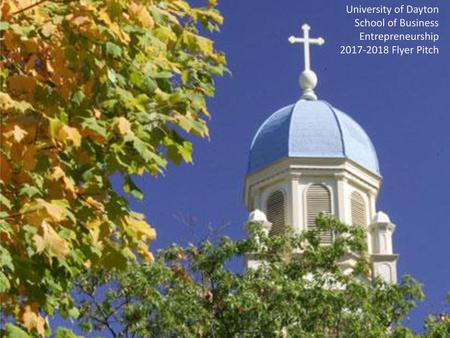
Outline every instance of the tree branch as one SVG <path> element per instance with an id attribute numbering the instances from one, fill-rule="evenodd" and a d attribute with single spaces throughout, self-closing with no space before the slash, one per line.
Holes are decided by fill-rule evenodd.
<path id="1" fill-rule="evenodd" d="M 38 210 L 36 209 L 32 209 L 34 210 L 31 210 L 23 212 L 19 212 L 10 214 L 3 217 L 0 217 L 0 220 L 4 220 L 12 218 L 14 218 L 35 212 Z"/>
<path id="2" fill-rule="evenodd" d="M 17 11 L 12 13 L 12 15 L 16 15 L 28 10 L 34 7 L 41 5 L 43 3 L 49 1 L 47 0 L 43 0 L 39 1 L 35 3 L 21 9 Z"/>
<path id="3" fill-rule="evenodd" d="M 93 320 L 105 325 L 112 335 L 115 338 L 117 337 L 117 334 L 111 326 L 108 320 L 109 317 L 105 314 L 99 305 L 95 296 L 90 292 L 85 291 L 87 290 L 83 290 L 89 297 L 93 303 L 99 314 L 102 318 L 98 318 L 98 317 L 92 314 L 90 315 Z"/>
<path id="4" fill-rule="evenodd" d="M 45 2 L 50 1 L 48 0 L 41 0 L 37 2 L 21 9 L 16 11 L 17 12 L 13 12 L 12 15 L 16 15 L 26 11 L 40 5 Z M 67 3 L 72 2 L 77 0 L 70 0 L 66 1 L 62 0 L 60 1 L 53 1 L 51 2 L 58 3 Z"/>

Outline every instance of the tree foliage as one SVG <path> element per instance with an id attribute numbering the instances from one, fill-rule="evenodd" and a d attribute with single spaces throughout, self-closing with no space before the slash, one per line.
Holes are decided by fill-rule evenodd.
<path id="1" fill-rule="evenodd" d="M 421 286 L 410 277 L 406 275 L 400 284 L 388 284 L 378 279 L 368 280 L 369 266 L 366 248 L 365 230 L 359 227 L 347 226 L 330 218 L 319 218 L 317 229 L 299 235 L 267 237 L 255 223 L 250 226 L 250 239 L 235 241 L 225 237 L 216 245 L 206 241 L 197 246 L 192 245 L 186 248 L 175 245 L 160 252 L 153 264 L 131 265 L 126 272 L 117 274 L 108 271 L 92 276 L 86 276 L 79 281 L 80 307 L 80 325 L 87 332 L 97 331 L 115 337 L 365 337 L 416 337 L 410 330 L 402 326 L 400 322 L 423 296 Z M 236 273 L 236 259 L 244 257 L 255 259 L 262 263 L 256 268 Z M 331 246 L 320 245 L 320 231 L 331 229 L 340 234 Z M 341 262 L 347 259 L 349 253 L 353 253 L 355 263 L 351 273 L 345 273 L 341 268 Z M 428 332 L 445 332 L 445 324 L 432 322 L 439 327 Z M 425 337 L 447 337 L 438 334 Z"/>
<path id="2" fill-rule="evenodd" d="M 111 175 L 122 176 L 124 192 L 136 198 L 142 198 L 142 192 L 133 181 L 133 176 L 147 174 L 156 175 L 164 171 L 169 163 L 191 162 L 192 145 L 187 139 L 189 134 L 204 137 L 208 136 L 207 120 L 209 115 L 204 99 L 214 94 L 213 76 L 222 74 L 225 68 L 225 57 L 214 49 L 209 33 L 217 30 L 223 19 L 215 7 L 215 1 L 208 1 L 204 7 L 191 7 L 185 0 L 61 0 L 57 1 L 7 0 L 1 2 L 0 40 L 1 44 L 0 95 L 1 137 L 0 168 L 0 300 L 3 314 L 14 316 L 27 330 L 43 335 L 47 326 L 44 314 L 52 314 L 57 307 L 63 316 L 76 315 L 68 291 L 75 276 L 87 268 L 111 268 L 124 267 L 129 259 L 153 260 L 147 246 L 156 235 L 143 216 L 130 210 L 126 199 L 112 189 Z"/>

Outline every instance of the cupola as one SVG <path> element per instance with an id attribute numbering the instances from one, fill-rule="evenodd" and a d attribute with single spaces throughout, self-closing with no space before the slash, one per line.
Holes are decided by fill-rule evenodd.
<path id="1" fill-rule="evenodd" d="M 314 90 L 318 82 L 317 76 L 310 68 L 309 48 L 311 44 L 322 45 L 325 41 L 321 38 L 309 38 L 309 25 L 302 26 L 304 34 L 302 38 L 292 37 L 288 39 L 292 43 L 302 42 L 305 47 L 305 68 L 300 77 L 300 82 L 303 92 L 299 100 L 276 111 L 261 124 L 254 137 L 250 147 L 248 170 L 245 180 L 244 197 L 245 203 L 253 219 L 261 219 L 270 236 L 283 234 L 288 226 L 298 233 L 315 227 L 315 219 L 322 212 L 332 215 L 344 223 L 362 226 L 367 229 L 369 250 L 375 260 L 374 273 L 390 281 L 395 281 L 395 265 L 397 257 L 392 251 L 392 237 L 393 227 L 382 219 L 388 215 L 376 213 L 376 201 L 381 183 L 381 176 L 376 151 L 366 131 L 351 117 L 324 100 L 319 100 Z M 321 238 L 324 245 L 333 242 L 333 233 L 324 233 Z M 380 240 L 385 242 L 381 253 Z M 386 272 L 388 264 L 391 272 Z"/>

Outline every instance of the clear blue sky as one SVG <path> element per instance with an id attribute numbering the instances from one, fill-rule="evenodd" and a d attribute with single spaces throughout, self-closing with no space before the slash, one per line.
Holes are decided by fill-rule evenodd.
<path id="1" fill-rule="evenodd" d="M 325 37 L 326 45 L 312 48 L 312 65 L 319 77 L 318 96 L 346 112 L 362 125 L 372 139 L 378 153 L 383 181 L 377 209 L 386 211 L 397 226 L 394 238 L 394 249 L 399 255 L 399 275 L 408 272 L 425 284 L 427 300 L 411 314 L 410 326 L 419 329 L 423 314 L 442 310 L 444 298 L 450 289 L 450 220 L 450 111 L 448 104 L 450 93 L 450 24 L 449 17 L 450 3 L 446 1 L 375 1 L 285 0 L 281 1 L 259 0 L 221 1 L 220 8 L 225 18 L 225 23 L 221 33 L 215 36 L 216 46 L 226 53 L 232 75 L 217 80 L 217 95 L 208 102 L 213 116 L 210 122 L 211 141 L 194 140 L 194 165 L 171 167 L 164 177 L 156 179 L 145 177 L 139 180 L 145 191 L 144 202 L 132 202 L 135 208 L 145 213 L 159 233 L 153 248 L 162 247 L 172 242 L 186 244 L 206 234 L 208 223 L 214 226 L 229 225 L 220 233 L 237 239 L 245 236 L 243 225 L 248 215 L 241 198 L 250 142 L 259 125 L 274 111 L 297 100 L 300 93 L 298 78 L 303 62 L 300 46 L 292 46 L 287 41 L 288 36 L 299 33 L 301 24 L 307 21 L 312 27 L 311 35 Z M 357 42 L 357 31 L 352 26 L 352 18 L 343 12 L 346 3 L 355 4 L 382 4 L 392 6 L 400 3 L 420 5 L 441 5 L 440 27 L 432 30 L 441 34 L 440 54 L 432 56 L 399 56 L 339 55 L 338 45 Z M 179 216 L 194 219 L 194 236 L 188 227 L 179 220 Z"/>

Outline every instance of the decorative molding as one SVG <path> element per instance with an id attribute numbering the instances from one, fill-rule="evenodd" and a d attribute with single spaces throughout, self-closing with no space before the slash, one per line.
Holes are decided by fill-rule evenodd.
<path id="1" fill-rule="evenodd" d="M 381 182 L 381 178 L 370 172 L 366 169 L 356 164 L 352 160 L 345 158 L 292 158 L 286 157 L 262 169 L 245 177 L 244 199 L 248 208 L 250 206 L 249 197 L 253 195 L 256 188 L 263 188 L 277 180 L 289 179 L 303 177 L 318 177 L 338 179 L 343 179 L 372 194 L 377 195 Z"/>
<path id="2" fill-rule="evenodd" d="M 372 263 L 392 262 L 396 262 L 398 260 L 399 256 L 399 254 L 370 254 L 370 258 Z"/>

